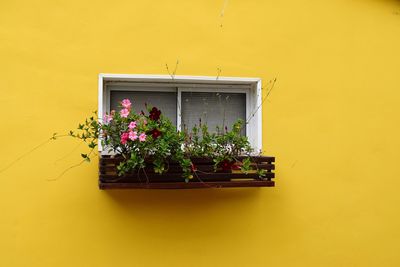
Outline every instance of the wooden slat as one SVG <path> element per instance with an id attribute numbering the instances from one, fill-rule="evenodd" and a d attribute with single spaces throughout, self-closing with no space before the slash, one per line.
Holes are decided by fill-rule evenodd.
<path id="1" fill-rule="evenodd" d="M 259 163 L 261 164 L 252 165 L 255 167 L 259 169 L 271 170 L 275 170 L 275 166 L 274 164 L 264 163 Z"/>
<path id="2" fill-rule="evenodd" d="M 252 180 L 248 181 L 228 181 L 208 182 L 204 183 L 200 182 L 187 182 L 189 183 L 181 182 L 155 183 L 105 183 L 100 181 L 99 185 L 100 189 L 183 189 L 216 188 L 243 187 L 272 187 L 275 185 L 274 181 L 260 180 Z"/>
<path id="3" fill-rule="evenodd" d="M 197 168 L 195 169 L 206 172 L 214 172 L 214 166 L 212 165 L 199 165 L 195 167 Z M 99 166 L 100 172 L 116 171 L 116 165 L 101 165 Z M 176 165 L 171 165 L 169 166 L 170 167 L 166 166 L 168 169 L 167 173 L 182 173 L 182 169 L 180 166 Z M 154 173 L 154 168 L 150 167 L 146 167 L 144 170 L 148 173 Z"/>
<path id="4" fill-rule="evenodd" d="M 172 180 L 182 179 L 179 174 L 168 173 L 160 175 L 158 174 L 147 174 L 147 178 L 142 172 L 141 174 L 137 174 L 125 176 L 119 178 L 114 175 L 104 174 L 99 175 L 100 179 L 104 181 L 109 180 L 133 180 L 131 181 L 139 180 L 144 181 L 148 179 L 151 180 L 156 180 L 158 181 L 174 179 Z M 193 176 L 202 179 L 233 179 L 250 178 L 257 179 L 259 178 L 258 174 L 254 173 L 248 173 L 247 175 L 243 173 L 198 173 Z M 274 178 L 275 173 L 266 173 L 265 178 Z"/>
<path id="5" fill-rule="evenodd" d="M 112 158 L 109 156 L 102 155 L 99 160 L 99 164 L 103 165 L 104 164 L 116 164 L 120 163 L 123 159 L 120 157 Z M 258 163 L 266 162 L 270 163 L 275 161 L 275 157 L 263 156 L 254 156 L 250 158 L 253 160 L 251 161 Z M 191 158 L 192 162 L 196 165 L 203 164 L 214 164 L 214 161 L 210 158 Z M 242 160 L 248 157 L 244 156 L 240 156 L 239 155 L 238 160 Z M 170 161 L 170 165 L 179 164 L 176 162 Z M 146 161 L 147 163 L 151 163 L 151 159 L 147 159 Z"/>
<path id="6" fill-rule="evenodd" d="M 117 171 L 115 163 L 111 165 L 99 165 L 99 169 L 101 173 L 111 172 L 115 172 Z M 260 163 L 262 164 L 254 164 L 252 165 L 252 169 L 257 169 L 274 170 L 275 166 L 272 164 L 264 163 Z M 207 172 L 214 172 L 214 165 L 196 165 L 196 169 L 200 171 Z M 170 165 L 168 169 L 167 173 L 182 173 L 182 169 L 180 166 L 176 165 Z M 148 173 L 154 173 L 154 169 L 150 167 L 146 167 L 145 170 Z M 217 170 L 219 171 L 217 172 L 229 172 L 227 171 Z"/>
<path id="7" fill-rule="evenodd" d="M 252 156 L 251 158 L 253 162 L 261 163 L 262 162 L 275 162 L 275 157 L 267 156 Z M 239 156 L 238 159 L 241 160 L 247 158 L 247 156 Z"/>

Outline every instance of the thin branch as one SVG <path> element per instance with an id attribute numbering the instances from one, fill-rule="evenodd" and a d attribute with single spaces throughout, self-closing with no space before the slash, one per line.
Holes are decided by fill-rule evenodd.
<path id="1" fill-rule="evenodd" d="M 223 23 L 222 23 L 225 12 L 226 9 L 228 4 L 228 0 L 224 0 L 223 6 L 220 13 L 220 27 L 223 27 Z"/>
<path id="2" fill-rule="evenodd" d="M 145 170 L 145 168 L 143 168 L 143 171 L 145 175 L 146 179 L 146 186 L 148 187 L 149 186 L 149 182 L 150 182 L 149 178 Z"/>
<path id="3" fill-rule="evenodd" d="M 166 68 L 166 69 L 168 73 L 171 77 L 173 80 L 173 75 L 170 73 L 169 68 L 167 63 L 165 64 Z"/>
<path id="4" fill-rule="evenodd" d="M 174 78 L 177 72 L 179 61 L 178 59 L 176 62 L 175 68 L 173 72 L 173 76 Z"/>
<path id="5" fill-rule="evenodd" d="M 215 187 L 205 182 L 198 176 L 197 172 L 201 172 L 197 170 L 195 171 L 194 172 L 194 173 L 196 177 L 201 183 L 207 187 L 211 188 Z M 190 181 L 189 182 L 190 184 Z"/>
<path id="6" fill-rule="evenodd" d="M 0 173 L 2 173 L 9 169 L 10 168 L 18 162 L 38 149 L 45 145 L 49 142 L 53 140 L 56 140 L 57 138 L 69 136 L 70 135 L 57 135 L 55 132 L 52 137 L 41 143 L 25 153 L 20 156 L 14 160 L 9 164 L 2 169 L 1 168 Z"/>
<path id="7" fill-rule="evenodd" d="M 178 68 L 179 62 L 179 60 L 177 60 L 175 66 L 174 71 L 171 73 L 169 69 L 169 67 L 167 63 L 164 65 L 166 65 L 166 69 L 168 73 L 171 77 L 172 80 L 176 79 L 175 78 L 176 73 Z"/>
<path id="8" fill-rule="evenodd" d="M 216 80 L 218 80 L 220 76 L 222 70 L 218 67 L 217 69 L 217 73 Z"/>
<path id="9" fill-rule="evenodd" d="M 92 148 L 87 155 L 85 159 L 84 159 L 80 162 L 74 165 L 69 167 L 63 171 L 60 175 L 55 178 L 49 178 L 45 180 L 50 181 L 55 181 L 62 177 L 63 175 L 72 169 L 78 167 L 84 163 L 84 162 L 89 161 L 90 161 L 90 157 L 92 153 L 93 153 L 95 148 Z"/>
<path id="10" fill-rule="evenodd" d="M 271 84 L 271 86 L 266 95 L 262 100 L 260 104 L 252 114 L 251 113 L 245 124 L 248 124 L 250 121 L 255 115 L 261 107 L 268 97 L 274 88 L 277 78 L 275 78 L 270 82 Z"/>
<path id="11" fill-rule="evenodd" d="M 84 143 L 83 139 L 82 142 L 80 142 L 70 151 L 60 158 L 55 161 L 54 164 L 58 164 L 59 161 L 63 160 L 69 156 L 79 148 L 82 144 L 83 141 Z"/>
<path id="12" fill-rule="evenodd" d="M 55 181 L 62 177 L 65 173 L 74 168 L 78 167 L 83 164 L 86 160 L 84 158 L 82 161 L 77 164 L 74 165 L 69 167 L 63 171 L 60 175 L 55 178 L 48 178 L 47 181 Z"/>

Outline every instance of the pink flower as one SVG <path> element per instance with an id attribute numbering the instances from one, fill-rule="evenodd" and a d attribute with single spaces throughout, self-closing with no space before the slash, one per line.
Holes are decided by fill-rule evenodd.
<path id="1" fill-rule="evenodd" d="M 141 133 L 139 137 L 140 142 L 144 142 L 146 139 L 146 134 L 145 133 Z"/>
<path id="2" fill-rule="evenodd" d="M 132 121 L 132 123 L 131 121 L 128 127 L 128 128 L 132 130 L 132 129 L 136 128 L 137 124 L 137 122 L 136 121 Z"/>
<path id="3" fill-rule="evenodd" d="M 143 121 L 144 126 L 145 125 L 147 125 L 147 120 L 145 118 Z"/>
<path id="4" fill-rule="evenodd" d="M 126 118 L 127 118 L 129 114 L 129 110 L 125 108 L 121 110 L 120 113 L 121 117 Z"/>
<path id="5" fill-rule="evenodd" d="M 125 145 L 127 142 L 129 137 L 129 133 L 125 132 L 126 133 L 122 133 L 121 136 L 121 144 Z"/>
<path id="6" fill-rule="evenodd" d="M 132 104 L 130 100 L 129 99 L 125 99 L 121 101 L 121 106 L 123 106 L 125 108 L 130 109 Z"/>
<path id="7" fill-rule="evenodd" d="M 105 114 L 103 118 L 103 122 L 105 123 L 109 123 L 111 120 L 112 122 L 113 116 L 111 115 Z"/>
<path id="8" fill-rule="evenodd" d="M 133 141 L 137 139 L 138 137 L 137 132 L 135 131 L 130 131 L 129 134 L 129 139 Z"/>
<path id="9" fill-rule="evenodd" d="M 131 107 L 131 103 L 129 99 L 123 99 L 121 102 L 122 107 L 124 107 L 126 109 L 130 109 Z"/>

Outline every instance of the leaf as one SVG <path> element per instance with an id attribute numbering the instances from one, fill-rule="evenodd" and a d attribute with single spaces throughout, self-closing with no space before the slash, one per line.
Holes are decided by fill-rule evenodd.
<path id="1" fill-rule="evenodd" d="M 57 133 L 53 133 L 53 134 L 51 138 L 52 140 L 56 140 L 57 136 Z"/>
<path id="2" fill-rule="evenodd" d="M 265 177 L 267 172 L 263 169 L 259 169 L 257 172 L 258 176 L 261 178 Z"/>
<path id="3" fill-rule="evenodd" d="M 95 148 L 96 146 L 96 144 L 92 141 L 91 141 L 88 146 L 90 147 L 88 148 Z"/>
<path id="4" fill-rule="evenodd" d="M 241 171 L 245 173 L 246 174 L 248 174 L 249 170 L 251 169 L 250 166 L 251 163 L 250 158 L 245 158 L 242 162 L 242 164 Z"/>

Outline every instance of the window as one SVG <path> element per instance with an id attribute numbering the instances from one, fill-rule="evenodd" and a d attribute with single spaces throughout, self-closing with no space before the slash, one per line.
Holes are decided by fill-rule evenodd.
<path id="1" fill-rule="evenodd" d="M 186 127 L 190 129 L 201 120 L 209 126 L 210 131 L 216 130 L 216 126 L 230 127 L 237 119 L 241 119 L 247 123 L 243 131 L 256 151 L 261 149 L 262 134 L 261 105 L 261 80 L 257 78 L 240 78 L 189 76 L 176 76 L 172 77 L 167 75 L 133 75 L 111 74 L 99 74 L 99 114 L 118 109 L 119 102 L 124 98 L 128 98 L 133 101 L 133 107 L 137 113 L 145 109 L 144 103 L 158 107 L 176 126 L 179 131 Z"/>

